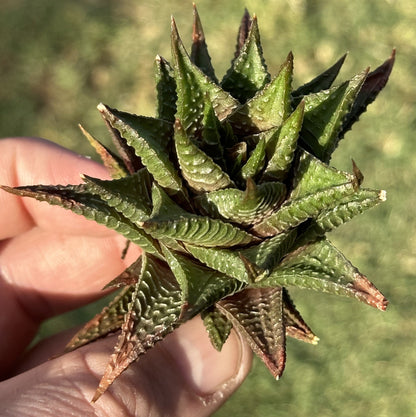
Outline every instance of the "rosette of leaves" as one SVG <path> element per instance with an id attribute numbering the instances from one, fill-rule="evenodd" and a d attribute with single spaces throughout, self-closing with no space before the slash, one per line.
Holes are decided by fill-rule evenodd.
<path id="1" fill-rule="evenodd" d="M 388 302 L 369 280 L 327 239 L 326 234 L 355 216 L 385 200 L 385 192 L 362 187 L 363 175 L 353 162 L 352 173 L 337 170 L 328 163 L 340 140 L 386 84 L 394 61 L 394 54 L 372 73 L 367 69 L 345 82 L 332 86 L 346 56 L 311 81 L 296 89 L 292 88 L 293 58 L 291 52 L 275 77 L 269 75 L 263 56 L 257 20 L 246 12 L 239 28 L 235 56 L 222 81 L 218 81 L 212 66 L 199 16 L 194 7 L 193 40 L 190 56 L 186 51 L 172 19 L 172 60 L 170 64 L 158 55 L 155 61 L 157 104 L 156 117 L 137 116 L 99 104 L 98 109 L 103 117 L 118 151 L 116 155 L 82 128 L 85 135 L 98 152 L 114 179 L 109 181 L 84 176 L 82 185 L 38 185 L 3 189 L 21 196 L 27 196 L 66 208 L 115 230 L 143 249 L 142 256 L 105 287 L 121 289 L 115 299 L 76 334 L 66 348 L 70 351 L 112 332 L 121 330 L 117 345 L 94 397 L 94 402 L 129 365 L 184 322 L 200 313 L 215 349 L 221 350 L 232 328 L 239 332 L 263 361 L 277 380 L 285 367 L 285 338 L 290 336 L 315 345 L 318 339 L 302 318 L 288 294 L 292 286 L 355 298 L 384 311 Z"/>

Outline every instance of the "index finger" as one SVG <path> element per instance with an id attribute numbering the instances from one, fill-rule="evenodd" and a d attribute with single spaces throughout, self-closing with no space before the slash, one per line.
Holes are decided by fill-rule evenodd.
<path id="1" fill-rule="evenodd" d="M 39 184 L 77 184 L 81 182 L 80 174 L 84 174 L 105 179 L 110 178 L 107 170 L 101 165 L 93 161 L 45 140 L 34 138 L 9 138 L 0 140 L 0 184 L 14 187 L 17 186 Z M 0 240 L 12 237 L 24 232 L 35 226 L 48 230 L 58 231 L 64 233 L 102 236 L 113 233 L 104 227 L 66 210 L 27 198 L 21 198 L 0 190 Z"/>

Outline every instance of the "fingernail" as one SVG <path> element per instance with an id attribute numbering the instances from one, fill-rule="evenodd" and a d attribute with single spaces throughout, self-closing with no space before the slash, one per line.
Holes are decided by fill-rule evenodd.
<path id="1" fill-rule="evenodd" d="M 221 353 L 214 349 L 209 339 L 206 331 L 200 318 L 198 317 L 182 325 L 176 332 L 177 342 L 180 353 L 177 358 L 179 366 L 180 366 L 188 383 L 197 394 L 202 395 L 207 395 L 212 394 L 221 389 L 227 384 L 238 376 L 240 371 L 242 356 L 242 347 L 239 339 L 235 334 L 231 334 L 229 338 L 223 347 Z M 239 383 L 236 381 L 235 386 Z"/>

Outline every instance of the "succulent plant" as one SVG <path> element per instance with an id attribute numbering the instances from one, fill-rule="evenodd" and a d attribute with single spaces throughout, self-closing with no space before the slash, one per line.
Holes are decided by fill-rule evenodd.
<path id="1" fill-rule="evenodd" d="M 117 345 L 94 397 L 94 402 L 125 369 L 181 324 L 200 313 L 213 346 L 220 351 L 232 328 L 240 333 L 277 380 L 285 367 L 285 338 L 290 336 L 315 345 L 318 339 L 302 318 L 289 295 L 288 288 L 292 286 L 352 297 L 384 311 L 388 302 L 375 287 L 326 237 L 326 233 L 385 200 L 385 191 L 362 188 L 363 175 L 353 161 L 351 173 L 338 170 L 329 165 L 331 155 L 342 138 L 386 84 L 394 62 L 394 54 L 372 73 L 367 70 L 336 86 L 332 85 L 344 61 L 345 56 L 316 78 L 297 89 L 292 89 L 293 56 L 290 52 L 274 79 L 269 75 L 262 53 L 257 19 L 245 12 L 238 33 L 236 52 L 230 68 L 219 83 L 212 66 L 199 16 L 194 6 L 193 40 L 191 54 L 187 54 L 172 18 L 172 65 L 158 55 L 155 62 L 157 102 L 156 117 L 136 116 L 99 103 L 98 108 L 117 148 L 117 155 L 83 129 L 85 135 L 98 152 L 114 180 L 105 180 L 84 176 L 82 185 L 39 185 L 14 188 L 2 186 L 6 191 L 59 205 L 113 229 L 143 249 L 141 256 L 105 288 L 122 288 L 115 299 L 80 330 L 69 343 L 66 350 L 70 351 L 112 332 L 121 331 Z"/>

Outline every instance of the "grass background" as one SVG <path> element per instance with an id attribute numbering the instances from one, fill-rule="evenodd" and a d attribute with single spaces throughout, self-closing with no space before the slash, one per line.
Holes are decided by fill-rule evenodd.
<path id="1" fill-rule="evenodd" d="M 414 222 L 416 172 L 415 107 L 416 85 L 416 3 L 411 0 L 340 0 L 336 2 L 297 0 L 236 0 L 229 2 L 214 0 L 200 0 L 198 4 L 212 58 L 218 77 L 225 73 L 233 53 L 237 28 L 245 6 L 258 16 L 264 51 L 270 73 L 275 74 L 289 51 L 293 51 L 295 58 L 295 86 L 307 81 L 349 50 L 349 56 L 340 77 L 344 81 L 370 64 L 374 69 L 389 56 L 393 47 L 397 47 L 397 61 L 388 87 L 341 144 L 332 162 L 336 167 L 349 170 L 352 156 L 366 176 L 366 186 L 384 188 L 388 191 L 388 201 L 331 234 L 330 239 L 384 292 L 391 304 L 385 314 L 353 301 L 305 291 L 292 291 L 293 297 L 305 318 L 322 340 L 316 347 L 289 340 L 287 348 L 289 361 L 282 381 L 276 383 L 257 359 L 251 374 L 241 388 L 215 416 L 222 417 L 232 414 L 240 417 L 370 416 L 413 416 L 416 409 L 416 311 L 415 294 L 416 244 Z M 45 137 L 81 153 L 93 155 L 76 126 L 80 122 L 98 137 L 107 142 L 108 136 L 95 107 L 99 100 L 126 111 L 152 115 L 155 100 L 152 82 L 152 65 L 156 53 L 170 59 L 170 14 L 174 15 L 186 45 L 190 44 L 192 3 L 175 0 L 154 0 L 147 2 L 128 0 L 1 0 L 0 8 L 0 136 L 31 135 Z M 39 337 L 84 320 L 87 313 L 84 309 L 45 323 Z"/>

